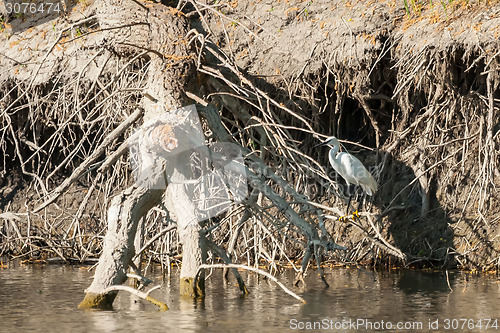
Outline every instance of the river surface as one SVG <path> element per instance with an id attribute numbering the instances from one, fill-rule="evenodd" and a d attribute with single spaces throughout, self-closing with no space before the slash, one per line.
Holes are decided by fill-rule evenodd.
<path id="1" fill-rule="evenodd" d="M 500 332 L 500 286 L 498 277 L 494 274 L 477 276 L 457 271 L 449 271 L 448 278 L 444 272 L 427 272 L 408 270 L 378 272 L 366 269 L 340 268 L 327 271 L 326 276 L 331 288 L 325 288 L 314 270 L 306 276 L 306 288 L 292 288 L 294 272 L 289 271 L 276 276 L 279 280 L 306 300 L 308 304 L 302 304 L 279 288 L 276 284 L 252 273 L 241 272 L 251 293 L 245 297 L 241 295 L 234 279 L 224 284 L 221 270 L 214 270 L 206 281 L 207 296 L 204 301 L 195 301 L 178 296 L 178 271 L 174 269 L 171 278 L 163 279 L 159 273 L 150 272 L 149 276 L 158 284 L 163 284 L 162 288 L 152 292 L 153 296 L 167 303 L 171 310 L 162 313 L 154 306 L 125 292 L 120 292 L 114 304 L 114 309 L 109 311 L 78 311 L 77 306 L 84 296 L 84 289 L 90 285 L 92 274 L 87 267 L 46 265 L 23 265 L 10 263 L 8 268 L 0 268 L 0 332 L 259 332 L 308 331 L 355 332 L 362 331 L 403 332 Z"/>

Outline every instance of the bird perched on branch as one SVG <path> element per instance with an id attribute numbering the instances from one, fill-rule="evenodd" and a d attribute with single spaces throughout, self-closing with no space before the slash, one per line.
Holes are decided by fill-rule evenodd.
<path id="1" fill-rule="evenodd" d="M 373 177 L 360 160 L 349 153 L 345 152 L 339 152 L 340 144 L 337 138 L 333 136 L 326 138 L 322 143 L 315 146 L 316 147 L 320 145 L 333 145 L 333 148 L 331 148 L 328 155 L 330 163 L 337 173 L 344 178 L 348 186 L 353 185 L 357 185 L 361 187 L 364 193 L 371 196 L 377 191 L 378 184 Z M 350 193 L 346 215 L 339 218 L 341 220 L 348 216 L 349 208 L 352 197 Z M 353 217 L 359 217 L 358 213 L 361 203 L 361 199 L 356 210 L 352 215 Z"/>

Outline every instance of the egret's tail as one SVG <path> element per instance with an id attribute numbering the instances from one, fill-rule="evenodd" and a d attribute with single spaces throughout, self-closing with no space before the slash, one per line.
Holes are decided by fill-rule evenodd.
<path id="1" fill-rule="evenodd" d="M 360 184 L 360 185 L 365 193 L 366 192 L 369 196 L 371 196 L 376 193 L 378 186 L 377 182 L 375 180 L 372 175 L 368 173 L 369 176 L 364 183 L 365 184 Z"/>

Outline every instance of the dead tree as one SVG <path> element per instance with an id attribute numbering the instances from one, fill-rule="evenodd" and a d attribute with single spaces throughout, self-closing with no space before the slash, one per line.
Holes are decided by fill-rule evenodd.
<path id="1" fill-rule="evenodd" d="M 97 3 L 96 15 L 101 29 L 105 30 L 103 39 L 109 43 L 108 47 L 120 54 L 126 55 L 141 52 L 150 58 L 149 72 L 143 98 L 144 118 L 145 122 L 153 120 L 172 109 L 178 108 L 187 103 L 183 92 L 195 77 L 193 64 L 185 41 L 189 25 L 186 19 L 170 8 L 157 4 L 148 4 L 148 9 L 137 2 L 127 2 L 116 0 L 105 0 Z M 166 186 L 165 170 L 166 162 L 151 156 L 150 175 L 124 191 L 113 199 L 108 210 L 108 228 L 104 243 L 103 253 L 99 261 L 93 282 L 86 292 L 85 299 L 80 303 L 79 308 L 105 308 L 111 306 L 117 292 L 105 292 L 106 288 L 124 283 L 127 278 L 126 273 L 135 254 L 134 241 L 139 220 L 153 207 L 160 203 Z M 183 228 L 180 237 L 184 245 L 184 261 L 186 268 L 181 279 L 181 290 L 187 294 L 193 294 L 194 287 L 188 284 L 195 277 L 196 269 L 191 273 L 187 268 L 191 266 L 196 267 L 204 262 L 199 243 L 199 230 L 194 223 L 193 227 Z M 185 201 L 189 208 L 189 197 L 178 187 L 175 200 Z M 178 212 L 177 217 L 179 225 L 190 217 Z M 203 294 L 203 279 L 199 279 L 198 293 Z M 160 135 L 156 131 L 153 135 Z"/>
<path id="2" fill-rule="evenodd" d="M 302 259 L 298 280 L 314 256 L 319 269 L 324 250 L 338 249 L 329 233 L 336 232 L 339 241 L 353 244 L 346 256 L 352 262 L 378 256 L 378 249 L 405 261 L 407 252 L 417 254 L 424 248 L 441 249 L 440 259 L 452 250 L 452 229 L 465 230 L 456 257 L 461 261 L 475 251 L 469 239 L 478 239 L 484 245 L 481 226 L 489 230 L 499 214 L 485 214 L 499 202 L 493 194 L 498 182 L 498 126 L 494 125 L 498 108 L 498 52 L 484 51 L 498 48 L 496 39 L 489 41 L 494 24 L 478 37 L 480 48 L 472 52 L 462 45 L 468 55 L 461 65 L 445 55 L 455 44 L 434 45 L 435 37 L 424 40 L 420 50 L 413 50 L 412 30 L 407 28 L 402 9 L 388 10 L 385 3 L 376 3 L 377 11 L 361 1 L 352 6 L 338 0 L 333 11 L 329 2 L 276 3 L 271 6 L 284 15 L 259 19 L 268 3 L 210 5 L 200 0 L 180 1 L 176 9 L 157 4 L 138 1 L 98 0 L 77 19 L 75 12 L 53 32 L 50 24 L 12 36 L 0 35 L 17 51 L 2 49 L 0 80 L 2 84 L 0 149 L 19 163 L 21 174 L 32 179 L 40 205 L 0 213 L 7 240 L 0 250 L 20 248 L 28 255 L 37 251 L 34 240 L 49 239 L 44 248 L 65 260 L 70 258 L 82 261 L 101 252 L 100 232 L 107 228 L 103 252 L 93 281 L 80 307 L 110 307 L 118 286 L 127 279 L 127 270 L 143 250 L 171 231 L 177 233 L 183 246 L 181 290 L 190 296 L 203 296 L 203 273 L 194 278 L 210 250 L 227 263 L 254 250 L 253 264 L 265 259 L 276 269 L 276 257 L 290 261 L 284 244 L 291 243 Z M 174 154 L 176 146 L 191 138 L 167 134 L 186 122 L 161 118 L 196 102 L 202 118 L 207 143 L 232 143 L 242 154 L 249 195 L 228 215 L 206 223 L 193 198 L 193 182 L 199 178 L 197 171 L 183 167 L 191 163 L 188 155 L 162 157 L 157 146 Z M 335 183 L 311 146 L 324 134 L 350 133 L 349 119 L 355 108 L 360 115 L 355 132 L 365 132 L 382 154 L 367 149 L 366 155 L 384 186 L 374 203 L 374 209 L 345 225 L 336 222 L 342 202 Z M 86 174 L 89 185 L 83 200 L 76 202 L 76 214 L 69 221 L 51 222 L 41 217 L 57 204 L 66 209 L 62 194 Z M 149 168 L 146 177 L 140 177 L 133 183 L 109 181 L 128 174 L 127 163 L 116 163 L 135 142 L 143 143 L 141 159 Z M 110 205 L 94 236 L 87 240 L 80 221 L 96 192 L 105 193 L 100 208 Z M 431 218 L 442 203 L 447 203 L 458 223 L 454 227 L 445 220 L 440 235 L 432 223 L 423 236 L 416 221 Z M 143 233 L 140 220 L 163 204 L 176 225 Z M 307 186 L 320 181 L 325 191 L 322 204 L 310 200 Z M 201 148 L 194 152 L 206 166 L 216 161 L 217 149 Z M 490 246 L 481 261 L 496 266 L 497 247 Z M 451 26 L 458 36 L 464 34 L 460 17 Z M 132 124 L 143 121 L 142 132 L 130 134 Z M 61 184 L 56 178 L 64 169 L 73 171 Z M 240 239 L 252 227 L 254 243 Z M 296 26 L 311 32 L 310 39 L 296 33 Z M 42 43 L 38 49 L 31 48 L 33 33 Z M 348 20 L 343 18 L 354 13 L 373 13 Z M 467 184 L 466 191 L 455 191 L 456 182 Z M 126 188 L 118 193 L 98 187 Z M 462 92 L 456 90 L 454 82 L 463 82 Z M 8 160 L 4 158 L 1 173 L 8 169 Z M 12 192 L 11 188 L 1 190 L 4 197 Z M 418 256 L 418 260 L 432 259 L 432 255 Z M 35 217 L 43 221 L 42 227 L 33 222 Z M 120 175 L 107 178 L 110 170 Z M 239 277 L 240 290 L 247 291 Z M 53 132 L 44 136 L 45 126 Z M 467 133 L 458 135 L 462 126 Z M 416 243 L 412 235 L 421 235 Z M 142 238 L 150 238 L 143 246 Z"/>

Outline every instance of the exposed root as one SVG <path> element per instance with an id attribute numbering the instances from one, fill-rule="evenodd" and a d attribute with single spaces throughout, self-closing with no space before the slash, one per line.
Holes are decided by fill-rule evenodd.
<path id="1" fill-rule="evenodd" d="M 107 288 L 106 288 L 104 292 L 107 293 L 114 291 L 126 291 L 134 295 L 152 303 L 153 304 L 159 307 L 160 311 L 164 311 L 169 310 L 168 306 L 166 305 L 167 304 L 156 299 L 151 296 L 150 295 L 151 292 L 159 288 L 161 288 L 161 286 L 157 286 L 153 287 L 148 291 L 146 292 L 142 292 L 138 290 L 128 286 L 120 285 L 114 285 L 116 286 L 111 286 Z"/>
<path id="2" fill-rule="evenodd" d="M 206 141 L 232 142 L 243 147 L 253 196 L 205 224 L 214 245 L 230 254 L 231 261 L 266 265 L 278 272 L 280 263 L 288 263 L 302 275 L 314 257 L 318 266 L 328 254 L 338 261 L 374 263 L 394 256 L 403 262 L 490 269 L 499 268 L 499 239 L 495 233 L 500 222 L 498 192 L 500 185 L 499 77 L 500 49 L 495 29 L 498 5 L 483 9 L 493 15 L 477 15 L 455 8 L 445 13 L 426 7 L 419 20 L 399 6 L 388 11 L 383 2 L 373 4 L 336 2 L 332 11 L 321 3 L 296 2 L 298 11 L 289 11 L 286 3 L 274 3 L 276 15 L 260 15 L 268 10 L 263 2 L 234 7 L 223 1 L 215 7 L 196 1 L 183 1 L 180 10 L 201 27 L 179 37 L 179 45 L 189 46 L 193 52 L 187 59 L 161 53 L 159 48 L 146 48 L 139 41 L 133 45 L 100 46 L 113 30 L 147 27 L 141 20 L 122 27 L 101 27 L 93 9 L 56 30 L 47 25 L 48 44 L 14 58 L 5 48 L 8 57 L 1 57 L 0 140 L 0 254 L 40 258 L 50 255 L 83 262 L 100 254 L 106 225 L 107 202 L 121 189 L 128 188 L 132 182 L 127 154 L 134 123 L 141 117 L 137 108 L 144 100 L 153 103 L 159 97 L 146 89 L 148 73 L 159 68 L 197 67 L 197 87 L 178 87 L 190 98 L 212 111 L 202 111 Z M 319 139 L 334 134 L 371 169 L 381 187 L 371 204 L 357 221 L 337 222 L 344 208 L 344 182 L 329 168 L 325 152 L 311 148 Z M 155 207 L 144 217 L 145 244 L 137 253 L 145 253 L 149 261 L 159 262 L 168 273 L 180 254 L 176 230 L 165 207 Z M 2 35 L 2 45 L 14 44 L 26 50 L 41 33 L 34 31 L 12 36 Z M 145 8 L 138 6 L 140 17 L 146 16 Z M 300 268 L 295 267 L 297 259 L 302 260 Z"/>
<path id="3" fill-rule="evenodd" d="M 260 269 L 243 265 L 231 264 L 209 264 L 211 265 L 204 264 L 199 267 L 199 271 L 200 273 L 203 269 L 218 268 L 231 268 L 248 270 L 265 276 L 274 282 L 288 294 L 300 301 L 304 304 L 307 302 L 301 297 L 294 293 L 285 286 L 280 282 L 272 275 Z"/>

